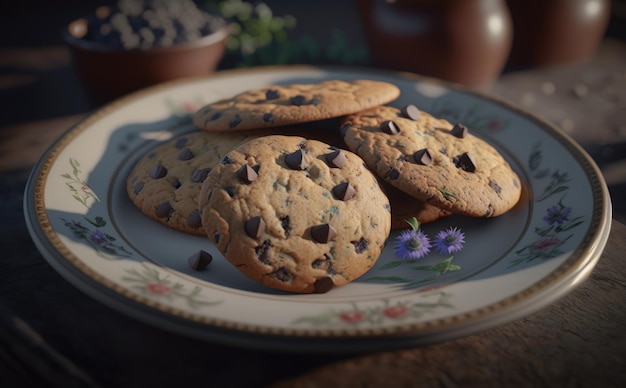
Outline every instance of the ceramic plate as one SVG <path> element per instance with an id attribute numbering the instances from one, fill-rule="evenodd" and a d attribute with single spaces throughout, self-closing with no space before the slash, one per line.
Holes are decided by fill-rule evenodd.
<path id="1" fill-rule="evenodd" d="M 499 101 L 414 75 L 350 68 L 272 67 L 221 72 L 207 78 L 178 81 L 137 92 L 102 108 L 64 134 L 47 151 L 33 171 L 26 188 L 25 213 L 30 232 L 40 252 L 62 276 L 95 299 L 146 322 L 182 334 L 239 346 L 302 352 L 365 351 L 426 344 L 472 334 L 527 315 L 555 301 L 586 279 L 599 258 L 610 231 L 611 207 L 607 189 L 599 171 L 586 153 L 564 133 L 530 114 Z M 421 227 L 431 237 L 450 227 L 460 228 L 465 235 L 464 249 L 450 256 L 432 253 L 416 262 L 407 262 L 394 255 L 393 247 L 397 232 L 390 235 L 386 249 L 372 269 L 356 281 L 323 294 L 295 295 L 266 288 L 242 275 L 217 252 L 207 238 L 183 234 L 167 228 L 141 214 L 126 197 L 125 180 L 134 162 L 151 148 L 173 136 L 192 130 L 191 114 L 203 104 L 252 88 L 272 84 L 304 83 L 330 79 L 361 79 L 384 80 L 398 85 L 403 93 L 392 105 L 400 107 L 408 103 L 454 122 L 461 122 L 500 151 L 521 177 L 525 187 L 522 199 L 512 211 L 493 219 L 474 219 L 452 216 Z M 190 268 L 186 259 L 201 248 L 214 256 L 212 264 L 200 272 Z"/>

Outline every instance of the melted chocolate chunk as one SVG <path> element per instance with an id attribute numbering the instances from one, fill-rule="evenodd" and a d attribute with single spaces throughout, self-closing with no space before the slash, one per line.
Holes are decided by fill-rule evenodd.
<path id="1" fill-rule="evenodd" d="M 257 239 L 261 237 L 265 231 L 266 225 L 264 221 L 259 215 L 248 220 L 245 224 L 245 230 L 248 236 Z"/>
<path id="2" fill-rule="evenodd" d="M 502 190 L 500 186 L 494 181 L 493 180 L 489 180 L 489 186 L 498 194 L 500 194 Z"/>
<path id="3" fill-rule="evenodd" d="M 458 123 L 454 125 L 455 126 L 451 129 L 450 133 L 454 136 L 458 138 L 465 138 L 468 133 L 469 132 L 467 127 L 462 124 Z"/>
<path id="4" fill-rule="evenodd" d="M 283 229 L 285 232 L 285 237 L 289 237 L 291 229 L 290 223 L 290 219 L 288 215 L 287 216 L 281 217 L 280 216 L 281 225 Z"/>
<path id="5" fill-rule="evenodd" d="M 305 170 L 308 165 L 304 157 L 304 154 L 301 149 L 300 149 L 290 154 L 286 155 L 285 162 L 287 166 L 294 170 Z"/>
<path id="6" fill-rule="evenodd" d="M 265 92 L 265 96 L 266 100 L 271 100 L 278 99 L 279 97 L 279 93 L 277 90 L 273 89 L 270 89 Z"/>
<path id="7" fill-rule="evenodd" d="M 273 114 L 271 113 L 265 113 L 262 117 L 263 122 L 268 123 L 272 122 L 273 120 Z"/>
<path id="8" fill-rule="evenodd" d="M 173 185 L 174 189 L 176 189 L 180 188 L 182 184 L 181 183 L 177 178 L 172 184 L 172 187 Z"/>
<path id="9" fill-rule="evenodd" d="M 186 138 L 181 138 L 177 140 L 175 144 L 176 148 L 181 149 L 187 144 L 188 140 L 188 138 L 184 137 Z"/>
<path id="10" fill-rule="evenodd" d="M 323 259 L 317 259 L 312 262 L 311 266 L 315 269 L 321 269 L 330 270 L 331 266 L 330 257 L 326 254 Z"/>
<path id="11" fill-rule="evenodd" d="M 348 183 L 349 182 L 343 182 L 336 186 L 332 189 L 333 193 L 337 199 L 344 201 L 348 200 L 352 198 L 356 195 L 356 191 L 353 186 Z"/>
<path id="12" fill-rule="evenodd" d="M 189 148 L 184 148 L 178 153 L 177 158 L 179 160 L 183 161 L 192 159 L 195 156 Z"/>
<path id="13" fill-rule="evenodd" d="M 325 156 L 328 163 L 331 167 L 339 168 L 343 168 L 346 164 L 347 162 L 347 158 L 345 154 L 342 150 L 336 150 L 331 153 Z"/>
<path id="14" fill-rule="evenodd" d="M 290 104 L 296 106 L 301 106 L 307 104 L 306 97 L 301 95 L 296 95 L 290 99 Z"/>
<path id="15" fill-rule="evenodd" d="M 390 120 L 385 120 L 380 126 L 380 130 L 388 134 L 395 135 L 399 134 L 400 133 L 400 129 L 396 123 L 394 121 Z"/>
<path id="16" fill-rule="evenodd" d="M 288 282 L 292 281 L 294 277 L 292 273 L 285 267 L 280 267 L 279 269 L 272 273 L 270 274 L 278 280 L 282 282 Z"/>
<path id="17" fill-rule="evenodd" d="M 229 128 L 234 128 L 238 126 L 242 121 L 242 119 L 240 115 L 238 114 L 236 114 L 232 121 L 229 124 Z"/>
<path id="18" fill-rule="evenodd" d="M 133 193 L 136 195 L 139 194 L 144 187 L 144 183 L 143 181 L 136 184 L 133 189 Z"/>
<path id="19" fill-rule="evenodd" d="M 187 221 L 188 226 L 192 228 L 200 228 L 202 225 L 201 214 L 199 210 L 195 210 L 188 216 Z"/>
<path id="20" fill-rule="evenodd" d="M 466 152 L 460 155 L 459 155 L 453 159 L 454 163 L 456 167 L 468 172 L 472 172 L 472 173 L 476 171 L 476 165 L 473 159 L 469 153 Z"/>
<path id="21" fill-rule="evenodd" d="M 327 276 L 315 280 L 314 287 L 316 293 L 325 293 L 331 290 L 335 285 L 331 277 Z"/>
<path id="22" fill-rule="evenodd" d="M 311 235 L 314 240 L 320 243 L 327 243 L 335 239 L 337 235 L 336 231 L 331 225 L 326 223 L 327 224 L 322 224 L 315 226 L 311 228 Z"/>
<path id="23" fill-rule="evenodd" d="M 149 176 L 154 179 L 158 179 L 162 178 L 166 176 L 168 171 L 166 168 L 161 165 L 155 165 L 150 169 L 149 174 Z"/>
<path id="24" fill-rule="evenodd" d="M 363 237 L 358 240 L 354 241 L 351 241 L 355 248 L 356 253 L 360 254 L 361 253 L 367 250 L 369 242 Z"/>
<path id="25" fill-rule="evenodd" d="M 162 218 L 169 218 L 170 215 L 173 210 L 172 206 L 167 202 L 166 202 L 159 204 L 156 209 L 156 213 L 157 217 Z"/>
<path id="26" fill-rule="evenodd" d="M 387 178 L 393 180 L 399 179 L 401 172 L 395 168 L 391 168 L 387 174 Z"/>
<path id="27" fill-rule="evenodd" d="M 204 182 L 211 170 L 211 168 L 206 168 L 204 169 L 197 169 L 192 173 L 191 180 L 194 182 L 199 183 Z"/>
<path id="28" fill-rule="evenodd" d="M 409 119 L 416 121 L 419 119 L 420 112 L 418 108 L 414 105 L 412 104 L 408 104 L 401 109 L 401 112 L 403 116 Z"/>
<path id="29" fill-rule="evenodd" d="M 432 156 L 428 150 L 428 149 L 424 148 L 419 150 L 414 153 L 414 158 L 417 163 L 421 165 L 430 165 L 434 162 Z"/>
<path id="30" fill-rule="evenodd" d="M 270 264 L 270 262 L 268 258 L 268 253 L 270 246 L 270 241 L 268 240 L 264 240 L 261 245 L 255 248 L 255 252 L 259 261 L 265 264 Z"/>
<path id="31" fill-rule="evenodd" d="M 203 270 L 211 263 L 213 259 L 212 255 L 207 252 L 203 250 L 199 250 L 199 251 L 190 256 L 187 261 L 190 267 L 195 270 Z"/>
<path id="32" fill-rule="evenodd" d="M 239 179 L 243 182 L 248 184 L 253 182 L 254 181 L 258 178 L 258 175 L 256 171 L 250 165 L 246 164 L 245 164 L 237 171 L 237 175 Z"/>

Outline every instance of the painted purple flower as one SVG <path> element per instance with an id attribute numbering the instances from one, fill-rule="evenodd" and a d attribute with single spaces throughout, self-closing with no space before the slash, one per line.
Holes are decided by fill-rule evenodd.
<path id="1" fill-rule="evenodd" d="M 106 240 L 104 233 L 99 229 L 95 229 L 91 234 L 90 237 L 89 237 L 92 242 L 96 244 L 101 244 L 105 242 Z"/>
<path id="2" fill-rule="evenodd" d="M 438 252 L 442 254 L 449 254 L 460 251 L 463 248 L 465 240 L 464 241 L 465 236 L 463 232 L 459 229 L 455 227 L 453 229 L 452 227 L 441 231 L 436 235 L 434 244 Z"/>
<path id="3" fill-rule="evenodd" d="M 394 250 L 394 253 L 399 257 L 403 259 L 412 261 L 417 260 L 425 256 L 430 252 L 431 244 L 429 238 L 420 230 L 410 229 L 402 232 L 396 239 Z"/>
<path id="4" fill-rule="evenodd" d="M 547 209 L 547 214 L 542 218 L 548 225 L 552 225 L 556 224 L 561 225 L 570 219 L 569 218 L 572 208 L 559 205 L 555 205 Z"/>

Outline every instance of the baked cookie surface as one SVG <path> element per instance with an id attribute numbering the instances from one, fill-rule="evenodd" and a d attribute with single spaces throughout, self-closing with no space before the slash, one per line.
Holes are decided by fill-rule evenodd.
<path id="1" fill-rule="evenodd" d="M 447 121 L 433 116 L 412 106 L 401 109 L 388 106 L 381 106 L 346 117 L 343 121 L 341 133 L 348 148 L 363 158 L 371 170 L 388 183 L 409 195 L 452 213 L 478 217 L 491 217 L 500 215 L 511 209 L 519 200 L 521 193 L 521 181 L 509 164 L 497 150 L 485 141 L 475 136 L 463 125 L 453 125 Z"/>
<path id="2" fill-rule="evenodd" d="M 242 142 L 251 138 L 249 134 L 226 134 L 195 131 L 178 136 L 162 143 L 150 150 L 138 160 L 126 180 L 127 194 L 135 206 L 145 215 L 173 229 L 190 234 L 205 235 L 201 225 L 201 219 L 197 204 L 197 198 L 204 180 L 212 168 L 219 163 L 224 154 Z"/>
<path id="3" fill-rule="evenodd" d="M 353 113 L 395 100 L 400 94 L 399 88 L 392 84 L 380 81 L 366 80 L 343 81 L 339 80 L 330 80 L 307 84 L 273 85 L 249 90 L 232 97 L 224 99 L 208 104 L 197 111 L 192 119 L 197 128 L 207 131 L 232 131 L 279 126 L 329 119 Z"/>
<path id="4" fill-rule="evenodd" d="M 203 184 L 199 199 L 203 225 L 207 235 L 228 260 L 245 275 L 271 288 L 300 293 L 326 292 L 332 288 L 343 285 L 359 277 L 374 265 L 381 253 L 390 231 L 390 212 L 389 203 L 376 178 L 365 166 L 361 158 L 351 152 L 333 147 L 325 143 L 296 136 L 265 136 L 247 142 L 227 154 L 211 172 Z"/>

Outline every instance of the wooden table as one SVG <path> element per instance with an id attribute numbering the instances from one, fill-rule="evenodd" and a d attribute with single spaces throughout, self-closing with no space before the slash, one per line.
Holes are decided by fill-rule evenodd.
<path id="1" fill-rule="evenodd" d="M 306 387 L 391 386 L 526 386 L 611 387 L 626 386 L 626 266 L 622 263 L 626 246 L 626 225 L 615 218 L 607 246 L 590 278 L 568 295 L 541 311 L 519 320 L 469 337 L 429 346 L 354 355 L 309 355 L 250 350 L 194 340 L 167 332 L 129 318 L 87 297 L 57 274 L 42 258 L 28 235 L 21 208 L 24 188 L 29 170 L 52 141 L 84 116 L 80 114 L 51 119 L 25 122 L 0 128 L 0 233 L 3 249 L 0 266 L 0 381 L 2 386 L 109 386 L 113 387 L 164 386 L 234 386 Z M 563 75 L 570 71 L 570 82 L 581 73 L 569 67 L 560 70 L 550 69 L 508 75 L 488 89 L 518 103 L 524 103 L 524 93 L 533 92 L 537 110 L 544 108 L 548 120 L 550 112 L 540 100 L 551 96 L 545 83 L 565 82 Z M 606 111 L 589 109 L 585 120 L 608 120 Z M 574 108 L 564 95 L 560 101 L 552 101 L 560 113 Z M 624 197 L 613 197 L 616 208 L 623 208 Z M 626 71 L 622 57 L 618 57 L 617 71 Z M 619 134 L 610 141 L 619 143 L 626 137 Z M 612 179 L 625 178 L 619 171 Z M 582 121 L 573 119 L 574 126 Z"/>

